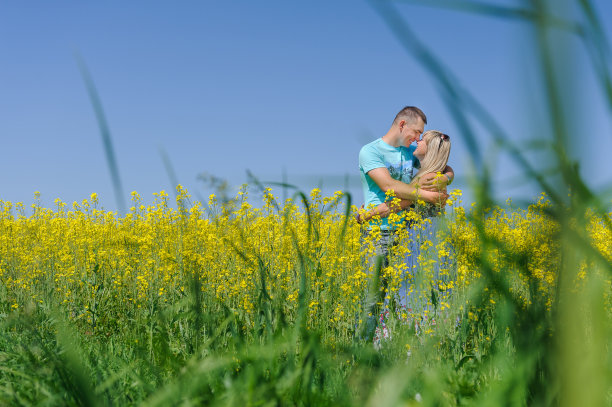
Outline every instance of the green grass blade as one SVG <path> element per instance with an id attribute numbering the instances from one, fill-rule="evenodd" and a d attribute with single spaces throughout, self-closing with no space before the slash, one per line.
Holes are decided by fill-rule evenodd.
<path id="1" fill-rule="evenodd" d="M 111 180 L 113 185 L 117 208 L 120 214 L 125 214 L 125 200 L 116 157 L 114 150 L 110 132 L 99 95 L 89 71 L 83 59 L 77 52 L 75 57 L 89 96 L 98 124 L 103 144 L 108 167 L 111 175 Z"/>

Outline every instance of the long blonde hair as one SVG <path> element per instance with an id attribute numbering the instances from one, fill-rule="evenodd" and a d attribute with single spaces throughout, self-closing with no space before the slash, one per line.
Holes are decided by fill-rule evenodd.
<path id="1" fill-rule="evenodd" d="M 418 172 L 414 177 L 411 184 L 416 184 L 421 176 L 434 172 L 442 172 L 446 167 L 450 153 L 451 144 L 449 136 L 436 130 L 429 130 L 422 135 L 422 137 L 427 146 L 427 151 L 420 163 L 420 168 Z"/>

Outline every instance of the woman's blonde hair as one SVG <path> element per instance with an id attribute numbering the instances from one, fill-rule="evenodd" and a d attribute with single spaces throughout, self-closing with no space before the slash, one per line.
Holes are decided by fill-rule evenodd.
<path id="1" fill-rule="evenodd" d="M 434 172 L 442 172 L 446 167 L 450 153 L 451 144 L 449 136 L 441 132 L 434 130 L 428 130 L 423 134 L 422 138 L 426 143 L 427 147 L 427 151 L 420 163 L 420 168 L 410 184 L 416 184 L 421 176 Z"/>

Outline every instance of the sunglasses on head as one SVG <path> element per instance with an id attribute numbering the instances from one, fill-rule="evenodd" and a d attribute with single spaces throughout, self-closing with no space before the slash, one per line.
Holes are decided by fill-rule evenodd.
<path id="1" fill-rule="evenodd" d="M 440 134 L 440 138 L 439 149 L 441 146 L 443 141 L 447 141 L 451 139 L 450 138 L 447 134 L 442 133 Z"/>

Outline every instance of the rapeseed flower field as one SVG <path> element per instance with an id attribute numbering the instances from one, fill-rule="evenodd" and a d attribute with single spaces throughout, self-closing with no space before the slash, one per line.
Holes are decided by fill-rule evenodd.
<path id="1" fill-rule="evenodd" d="M 552 333 L 543 321 L 553 320 L 563 251 L 558 238 L 561 225 L 550 216 L 551 205 L 545 196 L 526 208 L 463 208 L 460 191 L 453 191 L 444 216 L 423 219 L 413 212 L 393 215 L 390 221 L 411 226 L 400 228 L 388 265 L 379 270 L 370 266 L 375 255 L 371 239 L 378 237 L 376 225 L 368 238 L 364 238 L 363 227 L 352 220 L 356 209 L 341 192 L 325 198 L 318 189 L 279 204 L 271 189 L 263 189 L 263 202 L 258 207 L 249 203 L 246 184 L 231 203 L 221 204 L 213 194 L 207 204 L 192 201 L 190 194 L 179 185 L 174 206 L 166 192 L 155 194 L 153 204 L 147 204 L 135 191 L 129 212 L 122 216 L 101 207 L 97 194 L 72 205 L 56 200 L 53 208 L 41 207 L 39 194 L 32 205 L 0 201 L 0 312 L 5 323 L 18 316 L 35 318 L 26 324 L 21 318 L 6 326 L 4 359 L 16 363 L 15 352 L 5 343 L 22 340 L 23 323 L 40 337 L 50 336 L 50 348 L 61 347 L 61 329 L 51 321 L 63 320 L 71 336 L 78 337 L 87 361 L 110 353 L 123 362 L 106 366 L 103 376 L 117 376 L 108 383 L 93 373 L 83 373 L 92 380 L 91 391 L 102 394 L 115 387 L 128 398 L 109 401 L 130 404 L 159 395 L 128 371 L 146 369 L 160 387 L 187 368 L 194 357 L 218 365 L 205 373 L 207 396 L 185 396 L 174 382 L 175 400 L 217 399 L 214 391 L 241 400 L 227 386 L 247 374 L 271 385 L 271 396 L 249 390 L 251 402 L 277 396 L 286 403 L 289 390 L 279 390 L 279 378 L 301 395 L 314 389 L 319 403 L 343 400 L 337 392 L 348 391 L 344 404 L 361 403 L 379 393 L 374 383 L 364 395 L 360 391 L 365 366 L 371 369 L 385 363 L 372 361 L 385 357 L 390 366 L 420 359 L 418 370 L 428 369 L 433 363 L 448 363 L 455 367 L 452 381 L 467 381 L 470 391 L 451 382 L 445 397 L 470 399 L 483 383 L 494 383 L 504 374 L 483 361 L 500 353 L 513 358 L 520 353 L 520 336 L 515 333 L 530 331 L 524 320 L 519 328 L 498 322 L 500 309 L 511 314 L 508 304 L 514 304 L 516 313 L 538 312 L 535 332 Z M 586 212 L 584 233 L 597 255 L 612 264 L 612 212 L 603 216 L 592 211 Z M 612 277 L 588 258 L 581 261 L 572 284 L 576 291 L 595 278 L 602 283 L 602 304 L 606 322 L 612 313 Z M 45 399 L 45 385 L 1 391 L 5 401 L 16 395 L 34 403 Z M 376 348 L 364 331 L 368 319 L 384 321 L 384 338 L 378 338 Z M 21 374 L 13 369 L 0 374 L 3 386 Z M 378 299 L 376 312 L 365 306 L 368 296 Z M 426 385 L 417 381 L 405 388 L 412 398 L 417 391 L 412 388 Z M 295 378 L 310 372 L 308 384 Z M 147 360 L 147 368 L 139 367 L 135 360 Z M 32 356 L 48 364 L 49 356 Z M 288 336 L 294 327 L 300 328 L 297 336 Z"/>

